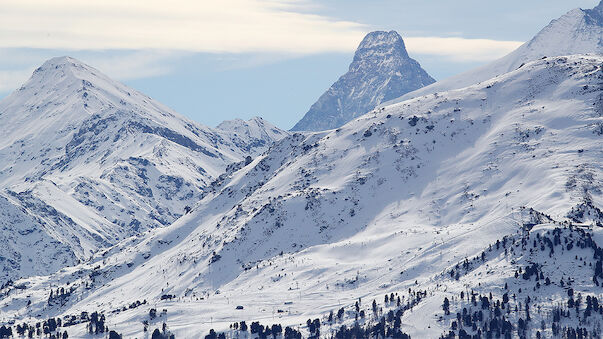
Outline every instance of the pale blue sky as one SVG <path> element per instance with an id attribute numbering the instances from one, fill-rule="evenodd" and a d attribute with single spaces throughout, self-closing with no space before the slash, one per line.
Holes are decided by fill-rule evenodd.
<path id="1" fill-rule="evenodd" d="M 322 0 L 227 0 L 220 6 L 196 1 L 176 0 L 179 10 L 163 10 L 164 2 L 154 0 L 145 2 L 146 8 L 129 8 L 118 1 L 105 1 L 96 5 L 72 0 L 58 0 L 51 6 L 41 0 L 9 1 L 0 17 L 0 30 L 12 33 L 0 37 L 0 98 L 5 96 L 27 79 L 32 70 L 49 57 L 68 54 L 87 63 L 158 100 L 194 120 L 213 126 L 226 119 L 260 116 L 287 130 L 304 115 L 310 106 L 347 68 L 364 33 L 373 30 L 397 30 L 407 41 L 409 52 L 437 80 L 485 63 L 505 54 L 517 43 L 528 40 L 551 20 L 574 8 L 593 8 L 599 0 L 534 0 L 528 1 L 426 0 Z M 446 39 L 435 45 L 425 43 L 424 37 L 461 38 L 457 45 Z"/>

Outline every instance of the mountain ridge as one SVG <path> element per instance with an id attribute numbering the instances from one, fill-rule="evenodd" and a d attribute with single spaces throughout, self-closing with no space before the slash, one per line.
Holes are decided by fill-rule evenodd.
<path id="1" fill-rule="evenodd" d="M 139 92 L 109 78 L 96 69 L 70 57 L 51 58 L 34 71 L 30 79 L 22 86 L 0 102 L 0 125 L 9 127 L 0 143 L 0 190 L 18 207 L 11 217 L 31 220 L 30 229 L 45 232 L 48 238 L 70 247 L 73 262 L 86 259 L 96 251 L 125 238 L 155 227 L 164 227 L 183 215 L 201 196 L 206 186 L 212 182 L 231 164 L 242 161 L 248 156 L 254 157 L 268 149 L 272 142 L 289 134 L 266 122 L 255 122 L 253 134 L 245 133 L 235 136 L 231 132 L 207 127 L 187 119 L 162 104 Z M 43 267 L 53 267 L 54 256 L 41 256 L 34 272 L 13 269 L 3 280 L 30 274 L 49 274 Z M 0 249 L 0 257 L 16 258 L 29 248 Z M 51 248 L 41 241 L 35 251 Z"/>
<path id="2" fill-rule="evenodd" d="M 381 106 L 392 104 L 417 97 L 442 91 L 462 88 L 514 70 L 526 63 L 545 57 L 551 57 L 567 55 L 592 53 L 603 54 L 603 0 L 594 9 L 574 9 L 559 18 L 553 20 L 531 39 L 509 54 L 488 64 L 451 77 L 383 103 Z"/>
<path id="3" fill-rule="evenodd" d="M 202 192 L 188 200 L 195 203 L 167 227 L 146 228 L 143 235 L 120 235 L 109 225 L 99 241 L 111 241 L 77 265 L 65 267 L 50 275 L 26 278 L 0 285 L 1 321 L 34 324 L 53 317 L 39 328 L 45 328 L 60 316 L 70 336 L 82 337 L 103 324 L 127 337 L 139 337 L 157 331 L 182 337 L 217 336 L 217 332 L 232 337 L 267 336 L 284 332 L 287 337 L 358 337 L 443 338 L 464 337 L 599 337 L 603 311 L 598 301 L 603 275 L 603 194 L 601 137 L 603 133 L 603 54 L 574 54 L 566 56 L 548 56 L 526 61 L 511 58 L 482 74 L 504 72 L 491 78 L 376 108 L 335 129 L 320 132 L 287 134 L 258 156 L 239 156 L 235 162 L 218 164 L 219 176 L 208 175 Z M 220 161 L 222 147 L 208 148 L 217 158 L 193 150 L 158 123 L 113 111 L 107 119 L 92 119 L 76 140 L 91 147 L 75 159 L 88 166 L 57 167 L 52 171 L 0 192 L 0 206 L 6 206 L 19 231 L 37 236 L 29 240 L 38 241 L 35 218 L 58 226 L 45 232 L 64 232 L 80 219 L 99 217 L 95 210 L 108 210 L 119 202 L 104 203 L 97 196 L 106 180 L 120 192 L 138 192 L 127 199 L 165 203 L 167 210 L 155 209 L 157 218 L 176 210 L 167 197 L 178 197 L 184 187 L 170 169 L 181 173 L 190 168 L 167 155 L 179 154 L 178 160 L 201 157 Z M 107 126 L 125 126 L 134 143 L 118 137 L 117 144 L 142 153 L 132 156 L 104 157 L 102 144 Z M 255 135 L 255 128 L 265 124 L 259 119 L 224 122 L 220 140 Z M 97 153 L 107 168 L 97 177 L 80 178 L 72 196 L 61 193 L 70 181 L 64 178 L 97 166 L 87 158 Z M 565 34 L 563 23 L 587 23 L 588 12 L 580 10 L 552 23 L 548 31 Z M 598 27 L 589 24 L 580 41 L 568 48 L 596 47 Z M 64 211 L 86 201 L 91 206 L 86 213 L 68 216 Z M 0 221 L 0 238 L 11 242 L 10 222 Z M 224 143 L 234 155 L 248 152 L 234 142 Z M 177 127 L 168 130 L 179 131 L 200 146 L 207 145 L 200 139 Z M 103 231 L 89 227 L 91 240 Z M 507 71 L 503 66 L 522 61 Z M 133 215 L 141 218 L 151 216 L 145 212 Z M 9 263 L 18 262 L 20 256 L 12 256 Z M 38 253 L 21 258 L 37 259 Z M 167 174 L 174 179 L 159 180 Z"/>

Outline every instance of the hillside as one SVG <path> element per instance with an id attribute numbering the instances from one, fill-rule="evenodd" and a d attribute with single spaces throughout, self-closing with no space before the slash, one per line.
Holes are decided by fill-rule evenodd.
<path id="1" fill-rule="evenodd" d="M 255 127 L 256 134 L 234 134 L 230 131 L 210 128 L 189 120 L 143 94 L 110 79 L 94 68 L 68 57 L 53 58 L 43 64 L 22 87 L 0 102 L 0 126 L 5 126 L 0 144 L 0 194 L 15 206 L 9 218 L 2 221 L 7 224 L 18 223 L 25 229 L 39 232 L 44 241 L 30 243 L 34 248 L 13 246 L 0 249 L 0 256 L 12 263 L 0 262 L 0 270 L 8 270 L 7 275 L 0 278 L 1 284 L 8 279 L 35 274 L 48 274 L 64 264 L 86 259 L 98 250 L 150 229 L 169 225 L 200 199 L 205 188 L 231 164 L 256 156 L 269 148 L 272 142 L 289 134 L 267 123 Z M 33 250 L 41 255 L 29 266 L 18 258 Z M 65 254 L 53 255 L 55 247 L 66 248 Z M 10 233 L 10 227 L 2 232 Z"/>
<path id="2" fill-rule="evenodd" d="M 510 284 L 515 271 L 533 262 L 523 260 L 528 253 L 544 265 L 544 256 L 516 250 L 517 258 L 501 257 L 501 249 L 456 277 L 457 263 L 481 255 L 490 245 L 513 237 L 512 244 L 532 243 L 537 236 L 574 223 L 585 226 L 602 223 L 601 146 L 603 102 L 601 56 L 574 55 L 537 60 L 509 73 L 466 88 L 419 97 L 371 112 L 335 130 L 311 134 L 294 134 L 276 143 L 266 154 L 231 167 L 211 184 L 200 202 L 171 226 L 148 232 L 143 239 L 129 238 L 81 265 L 66 268 L 50 276 L 21 280 L 3 290 L 0 308 L 7 319 L 27 320 L 102 311 L 110 321 L 110 327 L 127 336 L 141 336 L 145 320 L 152 331 L 165 321 L 175 336 L 188 337 L 208 333 L 210 328 L 227 332 L 230 324 L 244 320 L 295 327 L 308 336 L 307 318 L 319 318 L 324 327 L 330 312 L 344 308 L 339 325 L 353 323 L 355 303 L 360 297 L 365 316 L 373 311 L 369 305 L 374 298 L 384 311 L 398 306 L 382 304 L 384 294 L 396 293 L 409 303 L 399 328 L 413 337 L 437 337 L 450 331 L 454 314 L 468 303 L 459 294 L 480 283 L 474 293 L 502 298 L 500 287 L 507 281 L 515 294 L 535 282 Z M 584 268 L 574 276 L 584 294 L 596 295 L 596 287 L 588 281 L 592 268 Z M 562 286 L 550 287 L 551 299 L 541 305 L 548 307 L 566 299 Z M 599 247 L 600 229 L 576 234 L 572 237 L 592 238 Z M 444 296 L 449 297 L 452 317 L 445 317 L 441 308 Z M 599 248 L 590 246 L 575 256 L 592 258 Z M 86 324 L 69 326 L 69 333 L 84 334 Z M 57 302 L 50 298 L 50 288 L 64 288 Z M 361 326 L 379 324 L 379 311 Z M 150 308 L 167 313 L 149 319 Z M 568 265 L 572 262 L 559 256 L 552 263 Z M 554 265 L 546 269 L 546 275 L 556 274 Z M 537 231 L 525 239 L 526 227 Z M 559 272 L 572 272 L 559 265 Z M 541 295 L 533 290 L 531 299 Z"/>

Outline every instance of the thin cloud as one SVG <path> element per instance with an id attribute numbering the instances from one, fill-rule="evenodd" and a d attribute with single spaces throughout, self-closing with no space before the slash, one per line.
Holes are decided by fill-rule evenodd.
<path id="1" fill-rule="evenodd" d="M 129 1 L 117 0 L 108 0 L 96 2 L 75 0 L 3 0 L 0 19 L 0 48 L 40 48 L 73 50 L 142 49 L 175 50 L 216 53 L 272 53 L 309 54 L 329 52 L 352 52 L 370 27 L 362 24 L 309 13 L 308 10 L 317 7 L 309 0 L 227 0 L 217 1 L 171 0 L 168 5 L 162 0 Z M 489 60 L 504 55 L 519 46 L 522 42 L 450 37 L 408 37 L 406 41 L 410 51 L 419 54 L 439 55 L 457 60 Z"/>
<path id="2" fill-rule="evenodd" d="M 180 54 L 167 52 L 149 51 L 137 51 L 125 55 L 105 56 L 94 56 L 84 59 L 87 63 L 100 70 L 104 73 L 113 78 L 121 81 L 160 76 L 168 74 L 172 71 L 171 65 L 177 62 Z"/>
<path id="3" fill-rule="evenodd" d="M 59 55 L 72 55 L 98 68 L 110 76 L 119 80 L 139 79 L 168 74 L 177 66 L 179 56 L 200 53 L 214 53 L 218 56 L 232 56 L 234 65 L 221 65 L 225 69 L 243 67 L 303 55 L 333 52 L 352 53 L 363 37 L 371 28 L 364 24 L 313 14 L 322 6 L 313 0 L 225 0 L 219 1 L 171 0 L 167 6 L 164 0 L 116 0 L 94 1 L 66 0 L 3 0 L 0 13 L 0 52 L 4 69 L 0 71 L 0 92 L 11 90 L 21 85 L 44 59 Z M 453 61 L 489 61 L 505 55 L 519 46 L 522 42 L 452 37 L 416 37 L 404 37 L 411 54 L 432 55 Z M 237 56 L 252 56 L 242 61 Z"/>
<path id="4" fill-rule="evenodd" d="M 412 53 L 419 54 L 436 55 L 448 58 L 454 61 L 488 61 L 496 59 L 505 55 L 511 52 L 524 43 L 517 41 L 503 41 L 484 39 L 470 39 L 455 37 L 409 37 L 404 39 L 408 49 Z"/>
<path id="5" fill-rule="evenodd" d="M 93 50 L 116 49 L 165 49 L 218 53 L 276 52 L 295 51 L 300 54 L 349 51 L 353 49 L 367 29 L 365 25 L 308 13 L 294 12 L 301 2 L 288 0 L 272 1 L 248 0 L 199 1 L 187 0 L 171 0 L 167 5 L 165 1 L 152 0 L 140 1 L 107 0 L 99 2 L 72 0 L 4 0 L 0 14 L 0 47 L 11 48 L 40 48 Z"/>

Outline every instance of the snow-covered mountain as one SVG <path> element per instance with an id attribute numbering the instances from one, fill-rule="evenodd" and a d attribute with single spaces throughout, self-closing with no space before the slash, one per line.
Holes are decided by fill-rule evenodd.
<path id="1" fill-rule="evenodd" d="M 223 173 L 228 165 L 256 156 L 269 148 L 272 142 L 286 136 L 286 132 L 262 121 L 249 122 L 251 132 L 238 133 L 230 130 L 212 129 L 189 120 L 150 98 L 107 77 L 95 69 L 69 57 L 53 58 L 43 64 L 22 87 L 0 102 L 0 124 L 3 136 L 0 142 L 0 201 L 8 206 L 9 216 L 2 221 L 8 225 L 14 224 L 44 240 L 35 242 L 33 236 L 24 236 L 31 246 L 9 246 L 0 248 L 0 270 L 8 270 L 7 276 L 0 277 L 0 282 L 24 275 L 53 273 L 57 267 L 86 258 L 99 249 L 114 244 L 120 240 L 156 227 L 169 225 L 200 199 L 206 186 Z M 7 226 L 0 237 L 12 238 L 11 227 Z M 24 261 L 32 253 L 40 253 L 35 261 Z M 66 248 L 63 255 L 52 255 L 60 248 Z"/>
<path id="2" fill-rule="evenodd" d="M 64 269 L 51 276 L 23 279 L 1 290 L 0 308 L 5 318 L 23 321 L 69 315 L 68 333 L 83 336 L 90 321 L 81 312 L 102 311 L 111 327 L 127 337 L 143 337 L 143 328 L 161 328 L 163 321 L 177 337 L 197 337 L 212 328 L 236 335 L 243 320 L 288 326 L 306 336 L 316 332 L 316 318 L 323 336 L 345 331 L 400 331 L 416 338 L 435 338 L 453 331 L 509 331 L 508 321 L 515 336 L 527 330 L 532 337 L 545 320 L 543 333 L 554 333 L 550 323 L 596 330 L 596 321 L 579 323 L 574 314 L 566 316 L 569 279 L 575 298 L 580 292 L 580 314 L 586 311 L 585 299 L 601 293 L 592 277 L 600 277 L 602 229 L 589 230 L 585 227 L 603 222 L 602 204 L 603 56 L 575 55 L 533 61 L 516 70 L 469 87 L 424 96 L 375 110 L 337 129 L 313 134 L 294 134 L 276 143 L 269 151 L 255 159 L 231 167 L 209 186 L 201 201 L 171 226 L 150 231 L 143 239 L 131 238 L 95 255 L 90 262 Z M 466 321 L 466 312 L 476 312 L 478 307 L 483 315 Z M 525 329 L 526 312 L 531 314 L 530 326 Z M 562 320 L 555 319 L 555 311 L 563 312 Z M 568 226 L 570 222 L 580 224 L 583 229 Z M 449 314 L 442 308 L 446 297 Z"/>
<path id="3" fill-rule="evenodd" d="M 367 34 L 360 44 L 349 67 L 348 72 L 339 78 L 318 100 L 298 123 L 293 127 L 293 131 L 320 131 L 336 128 L 366 113 L 382 102 L 396 98 L 402 95 L 435 82 L 421 67 L 418 62 L 408 56 L 402 37 L 396 32 L 375 31 Z"/>
<path id="4" fill-rule="evenodd" d="M 255 117 L 247 121 L 239 119 L 225 121 L 218 125 L 216 129 L 224 132 L 228 135 L 228 139 L 240 149 L 246 151 L 251 156 L 256 156 L 264 151 L 275 142 L 291 134 L 278 128 L 260 117 Z"/>
<path id="5" fill-rule="evenodd" d="M 526 63 L 546 57 L 550 57 L 577 54 L 603 54 L 603 0 L 594 9 L 575 9 L 552 22 L 540 31 L 537 35 L 514 51 L 504 57 L 484 66 L 469 71 L 440 81 L 402 96 L 384 104 L 386 105 L 424 95 L 468 86 L 514 70 Z"/>

